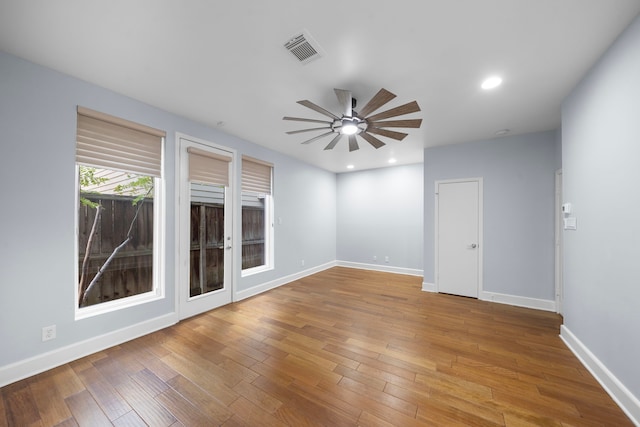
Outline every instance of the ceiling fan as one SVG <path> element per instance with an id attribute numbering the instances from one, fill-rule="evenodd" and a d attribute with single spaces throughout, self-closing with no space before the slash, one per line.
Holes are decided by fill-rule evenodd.
<path id="1" fill-rule="evenodd" d="M 371 116 L 370 115 L 397 96 L 383 88 L 359 111 L 355 111 L 356 105 L 356 100 L 350 91 L 341 89 L 334 89 L 335 93 L 342 108 L 342 115 L 337 115 L 307 100 L 296 101 L 302 105 L 330 118 L 330 121 L 284 116 L 283 120 L 318 123 L 324 124 L 326 126 L 286 132 L 288 134 L 296 134 L 306 132 L 326 130 L 326 132 L 301 143 L 308 144 L 329 135 L 336 135 L 324 149 L 329 150 L 333 149 L 344 134 L 348 136 L 349 152 L 360 149 L 355 136 L 358 135 L 377 149 L 386 144 L 373 134 L 390 138 L 401 141 L 409 134 L 385 129 L 389 127 L 396 128 L 420 128 L 423 119 L 393 120 L 383 120 L 390 118 L 420 111 L 417 101 L 413 101 Z"/>

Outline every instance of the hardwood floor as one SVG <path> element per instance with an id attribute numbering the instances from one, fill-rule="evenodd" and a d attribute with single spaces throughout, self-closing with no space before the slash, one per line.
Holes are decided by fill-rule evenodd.
<path id="1" fill-rule="evenodd" d="M 440 294 L 421 292 L 421 278 L 335 267 L 252 298 L 191 318 L 177 325 L 84 358 L 0 389 L 0 426 L 269 426 L 618 426 L 633 425 L 558 337 L 561 318 L 555 314 Z"/>

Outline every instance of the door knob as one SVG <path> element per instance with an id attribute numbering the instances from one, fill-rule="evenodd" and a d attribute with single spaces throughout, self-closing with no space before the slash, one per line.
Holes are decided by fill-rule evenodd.
<path id="1" fill-rule="evenodd" d="M 226 249 L 231 249 L 232 247 L 230 244 L 226 246 Z"/>
<path id="2" fill-rule="evenodd" d="M 477 246 L 477 244 L 473 243 L 468 246 L 472 249 L 475 249 Z"/>

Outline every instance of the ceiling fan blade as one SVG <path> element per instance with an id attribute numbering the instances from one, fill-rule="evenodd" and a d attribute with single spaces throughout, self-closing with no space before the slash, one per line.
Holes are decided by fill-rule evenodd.
<path id="1" fill-rule="evenodd" d="M 352 117 L 352 94 L 350 91 L 341 89 L 334 89 L 339 102 L 343 109 L 343 114 L 348 117 Z"/>
<path id="2" fill-rule="evenodd" d="M 318 128 L 314 128 L 299 130 L 285 132 L 288 134 L 295 134 L 307 132 L 312 131 L 323 130 L 327 129 L 331 129 L 331 127 L 322 127 Z"/>
<path id="3" fill-rule="evenodd" d="M 349 151 L 351 152 L 359 149 L 355 135 L 349 135 Z"/>
<path id="4" fill-rule="evenodd" d="M 374 122 L 379 120 L 401 115 L 407 114 L 415 112 L 421 111 L 416 101 L 413 101 L 406 104 L 400 106 L 380 113 L 370 117 L 365 118 L 370 122 Z"/>
<path id="5" fill-rule="evenodd" d="M 336 137 L 323 149 L 326 150 L 330 150 L 334 148 L 337 143 L 338 143 L 342 136 L 343 135 L 338 133 Z"/>
<path id="6" fill-rule="evenodd" d="M 321 123 L 330 124 L 333 122 L 329 121 L 303 118 L 291 117 L 286 116 L 282 118 L 284 119 L 283 120 L 295 121 L 308 122 Z"/>
<path id="7" fill-rule="evenodd" d="M 385 127 L 413 128 L 420 128 L 422 121 L 422 119 L 411 119 L 409 120 L 393 120 L 387 121 L 369 122 L 370 125 L 378 128 Z"/>
<path id="8" fill-rule="evenodd" d="M 361 132 L 359 135 L 368 142 L 375 148 L 377 149 L 385 145 L 387 145 L 386 144 L 377 138 L 372 135 L 371 135 L 365 131 L 366 132 Z"/>
<path id="9" fill-rule="evenodd" d="M 367 132 L 384 136 L 398 140 L 403 140 L 408 134 L 400 132 L 391 131 L 389 130 L 372 127 L 368 127 Z"/>
<path id="10" fill-rule="evenodd" d="M 300 100 L 302 101 L 297 101 L 297 103 L 313 110 L 334 119 L 340 119 L 340 117 L 339 117 L 327 110 L 307 100 Z"/>
<path id="11" fill-rule="evenodd" d="M 303 142 L 300 144 L 308 144 L 324 137 L 333 133 L 335 132 L 331 131 L 323 134 L 322 134 L 310 139 Z"/>
<path id="12" fill-rule="evenodd" d="M 376 110 L 397 96 L 383 88 L 358 112 L 360 117 L 364 118 L 369 114 Z"/>

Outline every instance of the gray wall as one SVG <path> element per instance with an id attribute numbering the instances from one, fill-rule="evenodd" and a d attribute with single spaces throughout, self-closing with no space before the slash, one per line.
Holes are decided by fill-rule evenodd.
<path id="1" fill-rule="evenodd" d="M 562 134 L 563 155 L 564 201 L 572 203 L 577 221 L 577 230 L 564 232 L 565 251 L 564 256 L 564 305 L 565 325 L 636 397 L 640 399 L 640 371 L 638 364 L 640 357 L 640 270 L 640 181 L 640 17 L 629 27 L 564 102 L 562 110 L 563 117 Z"/>
<path id="2" fill-rule="evenodd" d="M 434 272 L 434 242 L 435 180 L 482 177 L 484 194 L 484 251 L 483 290 L 508 295 L 549 300 L 555 300 L 554 265 L 554 206 L 555 172 L 560 166 L 555 132 L 543 132 L 468 143 L 424 149 L 424 282 L 435 283 Z"/>
<path id="3" fill-rule="evenodd" d="M 239 153 L 274 163 L 275 215 L 283 218 L 283 224 L 275 226 L 276 257 L 274 270 L 243 278 L 239 277 L 240 262 L 236 263 L 238 282 L 235 289 L 244 290 L 266 282 L 283 278 L 303 270 L 298 261 L 301 255 L 305 256 L 307 268 L 335 261 L 336 197 L 336 176 L 283 155 L 98 87 L 0 52 L 0 126 L 1 132 L 0 171 L 0 237 L 0 369 L 13 363 L 174 312 L 176 239 L 175 220 L 175 131 L 236 149 Z M 166 299 L 79 321 L 74 321 L 74 289 L 77 279 L 74 272 L 75 153 L 76 105 L 83 106 L 167 131 L 165 158 L 166 198 Z M 57 339 L 41 343 L 41 327 L 57 324 Z"/>
<path id="4" fill-rule="evenodd" d="M 408 269 L 422 270 L 423 190 L 423 164 L 415 164 L 365 171 L 339 174 L 337 178 L 337 256 L 339 261 L 369 264 Z M 385 263 L 385 256 L 389 256 L 389 262 Z"/>
<path id="5" fill-rule="evenodd" d="M 288 271 L 298 271 L 301 267 L 301 260 L 305 261 L 305 268 L 335 261 L 336 257 L 336 174 L 327 172 L 322 173 L 318 170 L 300 162 L 291 162 L 275 172 L 275 217 L 276 237 L 275 246 L 276 266 Z"/>

